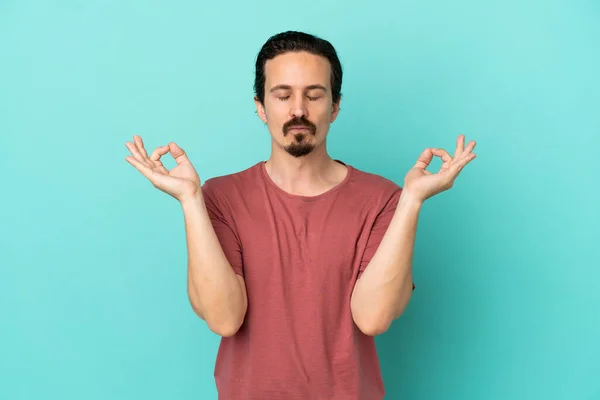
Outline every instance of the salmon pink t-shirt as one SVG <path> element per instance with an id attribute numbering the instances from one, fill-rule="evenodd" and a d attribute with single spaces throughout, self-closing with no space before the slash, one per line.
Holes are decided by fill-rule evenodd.
<path id="1" fill-rule="evenodd" d="M 350 306 L 351 295 L 355 284 L 374 254 L 392 218 L 402 190 L 397 184 L 380 176 L 364 172 L 338 161 L 347 167 L 347 175 L 343 181 L 325 193 L 310 197 L 290 194 L 278 187 L 267 173 L 263 161 L 243 171 L 206 180 L 202 188 L 206 205 L 214 228 L 226 256 L 235 272 L 245 279 L 248 299 L 248 309 L 242 326 L 234 336 L 221 338 L 214 373 L 220 400 L 381 400 L 384 396 L 384 388 L 374 338 L 363 334 L 353 322 Z"/>

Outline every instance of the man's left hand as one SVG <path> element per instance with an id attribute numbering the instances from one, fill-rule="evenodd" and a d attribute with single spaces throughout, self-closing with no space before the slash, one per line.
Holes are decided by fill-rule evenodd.
<path id="1" fill-rule="evenodd" d="M 435 148 L 427 148 L 419 157 L 413 168 L 411 168 L 405 177 L 403 190 L 417 201 L 422 203 L 429 198 L 452 187 L 456 178 L 464 167 L 477 156 L 472 152 L 476 144 L 476 141 L 470 141 L 465 148 L 465 137 L 462 133 L 457 140 L 457 146 L 453 157 L 443 149 Z M 434 156 L 440 157 L 444 163 L 436 174 L 426 170 Z"/>

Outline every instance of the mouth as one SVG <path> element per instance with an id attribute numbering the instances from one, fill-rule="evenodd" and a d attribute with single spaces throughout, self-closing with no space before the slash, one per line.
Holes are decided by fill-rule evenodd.
<path id="1" fill-rule="evenodd" d="M 292 126 L 290 127 L 289 127 L 288 131 L 309 131 L 310 129 L 308 127 L 304 126 Z"/>

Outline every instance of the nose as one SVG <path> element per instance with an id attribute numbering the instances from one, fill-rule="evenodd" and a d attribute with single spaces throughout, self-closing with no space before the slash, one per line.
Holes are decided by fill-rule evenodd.
<path id="1" fill-rule="evenodd" d="M 294 98 L 292 102 L 291 103 L 291 108 L 290 112 L 292 117 L 298 117 L 296 118 L 304 117 L 308 117 L 306 104 L 304 99 L 303 96 L 294 96 Z"/>

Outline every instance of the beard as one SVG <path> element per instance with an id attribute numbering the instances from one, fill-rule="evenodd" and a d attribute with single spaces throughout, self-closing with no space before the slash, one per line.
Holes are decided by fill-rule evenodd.
<path id="1" fill-rule="evenodd" d="M 309 143 L 306 138 L 307 134 L 298 133 L 294 135 L 294 142 L 284 147 L 285 151 L 289 154 L 295 157 L 300 157 L 305 156 L 309 154 L 314 150 L 315 146 L 313 143 Z"/>
<path id="2" fill-rule="evenodd" d="M 284 147 L 285 151 L 289 154 L 295 157 L 301 157 L 309 154 L 315 149 L 315 144 L 309 141 L 309 136 L 316 136 L 316 126 L 304 117 L 299 118 L 295 118 L 287 122 L 283 126 L 283 132 L 284 136 L 287 136 L 292 126 L 300 126 L 308 128 L 308 132 L 304 133 L 298 133 L 294 134 L 294 141 L 290 144 Z"/>

